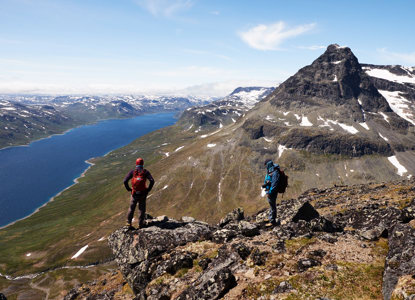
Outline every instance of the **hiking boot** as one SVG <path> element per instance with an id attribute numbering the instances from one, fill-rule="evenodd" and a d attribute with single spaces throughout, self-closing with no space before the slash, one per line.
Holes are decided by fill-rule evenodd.
<path id="1" fill-rule="evenodd" d="M 126 228 L 127 226 L 128 230 L 135 230 L 135 226 L 134 228 L 131 223 L 127 222 L 125 225 Z"/>
<path id="2" fill-rule="evenodd" d="M 146 224 L 139 224 L 138 229 L 142 229 L 146 227 Z"/>
<path id="3" fill-rule="evenodd" d="M 272 227 L 280 225 L 280 221 L 273 220 L 265 224 L 265 227 Z"/>

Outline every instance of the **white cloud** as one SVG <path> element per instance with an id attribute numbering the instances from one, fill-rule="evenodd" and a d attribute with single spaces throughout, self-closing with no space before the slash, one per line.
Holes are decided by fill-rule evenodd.
<path id="1" fill-rule="evenodd" d="M 218 15 L 221 13 L 218 11 L 211 11 L 210 13 L 214 15 Z"/>
<path id="2" fill-rule="evenodd" d="M 409 53 L 401 53 L 388 51 L 386 48 L 382 48 L 377 50 L 383 59 L 394 64 L 413 65 L 415 65 L 415 52 Z"/>
<path id="3" fill-rule="evenodd" d="M 300 49 L 311 50 L 315 51 L 313 50 L 319 50 L 327 48 L 325 47 L 327 46 L 317 45 L 314 45 L 310 46 L 301 46 L 297 47 Z"/>
<path id="4" fill-rule="evenodd" d="M 278 85 L 278 81 L 262 80 L 253 80 L 247 79 L 245 80 L 230 80 L 226 81 L 209 83 L 191 86 L 184 88 L 179 88 L 172 86 L 160 86 L 156 84 L 152 85 L 148 84 L 144 86 L 135 84 L 122 84 L 92 83 L 83 85 L 71 86 L 59 83 L 51 84 L 46 84 L 39 82 L 15 81 L 0 81 L 0 94 L 18 93 L 25 94 L 97 94 L 136 94 L 169 95 L 182 96 L 217 97 L 223 97 L 229 94 L 238 87 L 256 86 L 267 87 L 274 87 Z"/>
<path id="5" fill-rule="evenodd" d="M 305 33 L 315 28 L 316 24 L 314 23 L 296 26 L 297 27 L 288 28 L 286 24 L 282 21 L 267 25 L 261 24 L 254 27 L 244 32 L 240 32 L 239 35 L 243 41 L 253 48 L 261 50 L 278 50 L 280 45 L 287 39 L 295 37 Z"/>
<path id="6" fill-rule="evenodd" d="M 277 81 L 266 80 L 244 79 L 239 80 L 230 80 L 226 81 L 209 83 L 191 86 L 181 90 L 176 91 L 177 94 L 199 96 L 223 97 L 229 94 L 238 87 L 260 86 L 261 87 L 274 87 L 278 85 Z"/>
<path id="7" fill-rule="evenodd" d="M 193 4 L 193 0 L 136 0 L 135 2 L 155 16 L 161 16 L 170 17 L 179 12 L 189 9 Z"/>

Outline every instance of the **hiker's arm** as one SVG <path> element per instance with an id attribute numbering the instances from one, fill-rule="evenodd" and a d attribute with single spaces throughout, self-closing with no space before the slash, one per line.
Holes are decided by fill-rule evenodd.
<path id="1" fill-rule="evenodd" d="M 155 182 L 155 181 L 150 172 L 147 171 L 147 178 L 150 182 L 149 186 L 147 190 L 148 194 L 150 192 L 153 187 L 153 186 Z"/>
<path id="2" fill-rule="evenodd" d="M 276 188 L 278 184 L 280 175 L 279 172 L 279 170 L 275 170 L 273 173 L 271 181 L 271 186 L 269 191 L 270 195 Z"/>
<path id="3" fill-rule="evenodd" d="M 133 170 L 131 170 L 126 176 L 124 179 L 124 185 L 127 191 L 132 191 L 132 189 L 130 187 L 128 181 L 129 183 L 129 181 L 133 176 Z"/>

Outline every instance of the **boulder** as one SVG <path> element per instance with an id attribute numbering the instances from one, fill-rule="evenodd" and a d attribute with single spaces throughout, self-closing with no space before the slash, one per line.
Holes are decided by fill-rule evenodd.
<path id="1" fill-rule="evenodd" d="M 299 220 L 303 220 L 308 222 L 312 220 L 313 219 L 317 218 L 320 216 L 318 212 L 315 209 L 309 202 L 305 202 L 298 210 L 291 220 L 294 222 L 298 222 Z"/>
<path id="2" fill-rule="evenodd" d="M 411 275 L 415 274 L 415 230 L 410 224 L 397 224 L 393 229 L 388 239 L 389 245 L 389 249 L 385 263 L 385 269 L 383 275 L 383 280 L 382 291 L 384 299 L 387 300 L 391 299 L 392 294 L 400 278 L 406 275 Z"/>
<path id="3" fill-rule="evenodd" d="M 211 272 L 210 277 L 205 277 L 194 285 L 187 289 L 176 298 L 178 300 L 186 300 L 193 299 L 191 300 L 207 299 L 205 300 L 214 299 L 219 299 L 223 297 L 228 291 L 236 285 L 236 281 L 234 276 L 229 268 L 222 268 Z"/>
<path id="4" fill-rule="evenodd" d="M 205 259 L 201 259 L 198 263 L 198 265 L 203 269 L 201 270 L 206 270 L 209 265 L 212 261 L 210 258 L 203 258 Z"/>
<path id="5" fill-rule="evenodd" d="M 268 257 L 269 253 L 264 251 L 261 251 L 257 248 L 255 248 L 251 253 L 250 258 L 252 261 L 254 265 L 256 265 L 260 266 L 265 265 L 267 257 Z"/>
<path id="6" fill-rule="evenodd" d="M 239 242 L 241 243 L 233 244 L 232 247 L 239 255 L 243 260 L 247 259 L 248 257 L 251 253 L 251 248 L 250 248 L 244 244 L 245 243 Z"/>
<path id="7" fill-rule="evenodd" d="M 237 232 L 235 230 L 227 229 L 219 229 L 221 230 L 216 230 L 212 235 L 212 241 L 216 242 L 217 243 L 222 243 L 227 242 L 231 240 L 235 237 L 237 236 Z"/>
<path id="8" fill-rule="evenodd" d="M 169 273 L 169 274 L 173 275 L 179 270 L 185 268 L 192 268 L 193 266 L 193 259 L 197 257 L 197 254 L 189 253 L 174 252 L 174 253 L 170 255 L 168 259 L 166 259 L 157 265 L 156 271 L 153 273 L 153 277 L 158 277 L 165 273 Z"/>
<path id="9" fill-rule="evenodd" d="M 273 290 L 273 294 L 281 293 L 285 293 L 293 289 L 292 285 L 287 281 L 283 281 Z"/>
<path id="10" fill-rule="evenodd" d="M 314 259 L 310 258 L 302 258 L 304 259 L 300 259 L 297 264 L 298 270 L 299 272 L 303 272 L 312 267 L 321 265 L 322 264 L 318 261 Z"/>
<path id="11" fill-rule="evenodd" d="M 243 208 L 239 207 L 226 215 L 223 219 L 221 219 L 218 225 L 220 226 L 218 227 L 223 227 L 229 223 L 232 222 L 237 222 L 244 219 L 244 212 Z"/>
<path id="12" fill-rule="evenodd" d="M 342 227 L 350 227 L 355 229 L 357 234 L 363 239 L 373 241 L 378 239 L 381 237 L 387 237 L 392 227 L 403 219 L 402 210 L 394 207 L 384 207 L 386 208 L 379 207 L 379 204 L 375 203 L 366 206 L 360 209 L 351 209 L 344 213 L 339 214 L 334 217 L 334 222 Z"/>
<path id="13" fill-rule="evenodd" d="M 181 293 L 176 299 L 220 299 L 232 288 L 236 286 L 236 280 L 231 270 L 232 266 L 239 261 L 239 256 L 230 248 L 229 250 L 226 246 L 222 246 L 218 252 L 218 256 L 210 263 L 208 268 L 193 282 L 191 286 Z"/>
<path id="14" fill-rule="evenodd" d="M 208 225 L 202 224 L 197 222 L 189 223 L 183 223 L 172 220 L 167 220 L 147 228 L 139 230 L 128 230 L 124 228 L 115 231 L 109 236 L 108 241 L 120 270 L 134 292 L 138 294 L 142 292 L 150 281 L 158 274 L 157 269 L 159 265 L 163 266 L 166 271 L 172 266 L 172 271 L 181 265 L 190 264 L 190 258 L 186 256 L 180 258 L 175 255 L 176 260 L 173 262 L 166 262 L 170 258 L 160 261 L 161 255 L 173 249 L 178 246 L 191 242 L 208 239 L 211 237 L 212 228 Z"/>
<path id="15" fill-rule="evenodd" d="M 195 218 L 187 216 L 183 216 L 182 218 L 181 216 L 181 221 L 187 223 L 195 222 Z"/>
<path id="16" fill-rule="evenodd" d="M 249 237 L 255 236 L 259 234 L 259 229 L 257 225 L 246 221 L 240 221 L 238 224 L 238 228 L 242 235 Z"/>

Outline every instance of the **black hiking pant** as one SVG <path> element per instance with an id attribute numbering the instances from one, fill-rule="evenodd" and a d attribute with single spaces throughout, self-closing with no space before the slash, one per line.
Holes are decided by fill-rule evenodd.
<path id="1" fill-rule="evenodd" d="M 270 206 L 269 217 L 269 221 L 271 222 L 275 222 L 276 220 L 277 210 L 276 205 L 277 193 L 267 194 L 268 198 L 268 202 Z"/>
<path id="2" fill-rule="evenodd" d="M 143 227 L 144 225 L 145 216 L 146 212 L 146 201 L 147 193 L 133 193 L 131 197 L 129 210 L 127 215 L 127 219 L 130 224 L 131 224 L 133 217 L 135 209 L 138 202 L 138 215 L 139 227 Z"/>

